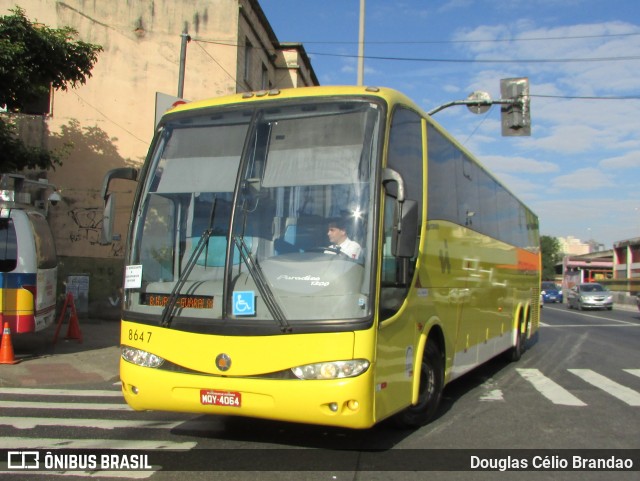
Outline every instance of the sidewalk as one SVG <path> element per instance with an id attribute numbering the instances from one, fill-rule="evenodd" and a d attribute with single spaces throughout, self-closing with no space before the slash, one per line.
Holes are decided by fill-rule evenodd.
<path id="1" fill-rule="evenodd" d="M 73 384 L 87 384 L 118 380 L 120 349 L 119 351 L 120 321 L 86 320 L 80 319 L 79 323 L 82 340 L 66 339 L 68 323 L 62 325 L 55 345 L 53 341 L 56 330 L 56 323 L 43 331 L 32 334 L 11 336 L 14 353 L 17 364 L 0 364 L 0 387 L 48 387 Z"/>

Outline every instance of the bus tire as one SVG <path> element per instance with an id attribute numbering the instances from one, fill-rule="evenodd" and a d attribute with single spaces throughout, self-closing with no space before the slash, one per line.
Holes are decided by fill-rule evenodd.
<path id="1" fill-rule="evenodd" d="M 428 340 L 422 358 L 420 377 L 419 395 L 417 404 L 409 406 L 395 416 L 394 420 L 397 426 L 403 428 L 414 428 L 422 426 L 426 424 L 434 418 L 441 399 L 444 386 L 444 365 L 441 351 L 434 341 Z"/>
<path id="2" fill-rule="evenodd" d="M 518 330 L 516 338 L 516 344 L 508 352 L 508 360 L 512 362 L 516 362 L 521 358 L 524 351 L 526 340 L 526 330 L 523 329 L 523 321 L 524 320 L 520 319 L 518 325 Z"/>

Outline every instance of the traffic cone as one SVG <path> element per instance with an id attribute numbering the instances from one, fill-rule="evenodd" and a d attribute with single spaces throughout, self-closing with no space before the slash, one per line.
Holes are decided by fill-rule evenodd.
<path id="1" fill-rule="evenodd" d="M 70 339 L 79 340 L 79 342 L 82 342 L 82 334 L 79 326 L 79 322 L 74 308 L 73 307 L 70 317 L 69 324 L 67 332 L 65 339 Z"/>
<path id="2" fill-rule="evenodd" d="M 20 361 L 15 360 L 13 347 L 11 339 L 11 333 L 9 323 L 5 321 L 4 325 L 1 344 L 0 349 L 0 364 L 16 364 Z"/>

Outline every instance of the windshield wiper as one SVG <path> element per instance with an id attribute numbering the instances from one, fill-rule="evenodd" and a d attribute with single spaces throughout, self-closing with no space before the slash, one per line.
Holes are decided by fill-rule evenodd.
<path id="1" fill-rule="evenodd" d="M 197 244 L 187 261 L 185 267 L 170 294 L 168 300 L 163 309 L 160 324 L 163 327 L 170 327 L 172 319 L 172 315 L 178 299 L 179 294 L 184 286 L 203 249 L 207 244 L 213 232 L 212 227 L 204 231 Z"/>
<path id="2" fill-rule="evenodd" d="M 266 279 L 265 278 L 262 270 L 254 258 L 250 250 L 247 246 L 243 237 L 233 236 L 233 239 L 248 270 L 254 281 L 272 317 L 278 322 L 283 333 L 290 333 L 291 329 L 284 312 L 281 308 Z"/>
<path id="3" fill-rule="evenodd" d="M 167 303 L 163 309 L 160 324 L 163 327 L 170 327 L 173 316 L 173 312 L 177 303 L 178 297 L 199 257 L 203 249 L 208 246 L 209 240 L 213 233 L 213 223 L 216 212 L 217 202 L 217 196 L 214 194 L 209 220 L 209 226 L 203 233 L 186 263 L 184 270 L 180 273 L 179 277 L 170 294 Z M 205 254 L 205 266 L 208 253 L 208 248 Z"/>

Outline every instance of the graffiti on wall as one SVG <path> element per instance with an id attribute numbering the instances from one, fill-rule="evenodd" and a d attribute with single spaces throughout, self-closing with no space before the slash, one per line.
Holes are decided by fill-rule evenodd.
<path id="1" fill-rule="evenodd" d="M 100 245 L 100 239 L 104 214 L 102 208 L 76 208 L 67 212 L 74 225 L 70 228 L 69 239 L 71 243 L 83 242 L 87 242 L 91 245 Z M 122 257 L 124 253 L 124 247 L 121 241 L 114 241 L 111 245 L 110 257 Z"/>

